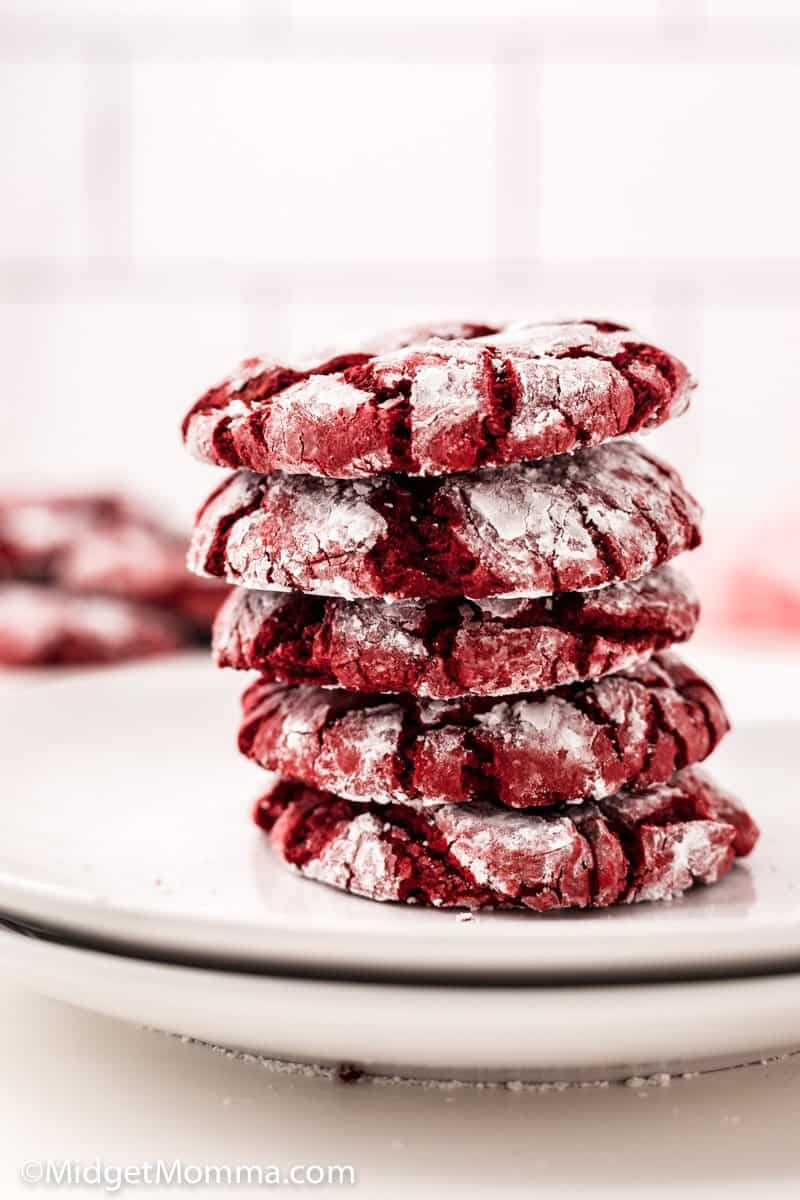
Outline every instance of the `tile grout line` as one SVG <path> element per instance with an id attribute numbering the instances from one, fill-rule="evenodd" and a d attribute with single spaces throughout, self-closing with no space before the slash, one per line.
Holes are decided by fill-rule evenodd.
<path id="1" fill-rule="evenodd" d="M 539 232 L 541 167 L 540 72 L 539 64 L 529 60 L 522 61 L 511 55 L 500 55 L 495 65 L 495 259 L 500 283 L 516 274 L 515 267 L 521 256 L 534 263 L 540 258 Z"/>
<path id="2" fill-rule="evenodd" d="M 681 62 L 689 44 L 698 62 L 795 64 L 800 54 L 800 31 L 792 21 L 778 19 L 751 25 L 730 24 L 711 28 L 705 2 L 696 7 L 695 0 L 661 0 L 659 17 L 634 29 L 623 20 L 601 20 L 590 25 L 561 18 L 539 21 L 510 21 L 498 26 L 452 22 L 431 27 L 425 40 L 401 19 L 385 28 L 332 23 L 306 29 L 296 27 L 285 0 L 267 21 L 250 0 L 238 25 L 220 28 L 213 26 L 181 28 L 151 19 L 96 38 L 90 25 L 73 22 L 53 23 L 0 15 L 0 62 L 79 58 L 88 52 L 93 61 L 111 63 L 134 60 L 186 62 L 198 58 L 243 60 L 283 58 L 307 60 L 378 62 L 397 61 L 442 63 L 487 61 L 486 44 L 498 36 L 511 48 L 517 60 L 563 63 L 601 62 Z"/>
<path id="3" fill-rule="evenodd" d="M 329 263 L 290 261 L 272 267 L 221 261 L 127 259 L 92 257 L 79 275 L 72 261 L 49 258 L 34 260 L 0 259 L 0 293 L 6 298 L 15 293 L 40 297 L 52 292 L 77 296 L 114 292 L 192 295 L 207 288 L 209 294 L 245 295 L 250 298 L 264 296 L 288 297 L 295 283 L 320 296 L 341 296 L 343 276 L 348 280 L 348 291 L 365 287 L 378 288 L 390 278 L 387 294 L 413 294 L 420 285 L 446 280 L 455 285 L 473 286 L 497 282 L 497 267 L 493 260 L 460 261 L 382 261 Z M 652 293 L 654 280 L 664 295 L 676 295 L 700 277 L 708 299 L 732 304 L 731 292 L 737 289 L 758 302 L 794 300 L 800 287 L 800 261 L 754 264 L 748 260 L 715 263 L 690 260 L 681 263 L 609 261 L 566 261 L 518 256 L 504 264 L 511 283 L 529 280 L 528 287 L 534 295 L 545 289 L 566 293 L 589 274 L 601 273 L 615 292 Z M 121 250 L 126 250 L 118 228 L 111 230 Z"/>
<path id="4" fill-rule="evenodd" d="M 131 125 L 130 64 L 125 60 L 117 59 L 113 65 L 90 60 L 86 62 L 87 80 L 87 213 L 89 258 L 95 262 L 128 263 L 131 256 L 130 223 Z"/>

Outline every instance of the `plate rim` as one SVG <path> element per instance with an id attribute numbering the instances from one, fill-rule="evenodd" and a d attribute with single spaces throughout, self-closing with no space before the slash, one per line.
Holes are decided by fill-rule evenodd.
<path id="1" fill-rule="evenodd" d="M 270 928 L 270 940 L 284 942 L 284 954 L 263 954 L 236 944 L 236 934 L 245 930 L 249 939 L 263 933 L 259 926 L 216 919 L 200 914 L 189 918 L 178 914 L 151 913 L 123 906 L 65 904 L 59 888 L 33 885 L 28 890 L 33 906 L 13 902 L 0 875 L 0 928 L 11 927 L 55 943 L 170 965 L 233 972 L 331 981 L 482 987 L 668 983 L 694 982 L 782 975 L 800 972 L 800 944 L 791 952 L 780 936 L 787 927 L 796 933 L 796 922 L 754 919 L 749 931 L 760 938 L 760 954 L 749 953 L 746 961 L 736 953 L 740 934 L 730 922 L 721 922 L 713 929 L 713 914 L 698 924 L 693 940 L 705 944 L 715 936 L 715 963 L 686 963 L 686 930 L 673 935 L 673 945 L 661 932 L 657 956 L 633 969 L 622 960 L 630 951 L 629 935 L 597 939 L 597 966 L 569 962 L 569 946 L 558 963 L 512 970 L 502 961 L 465 966 L 457 959 L 434 970 L 419 962 L 397 962 L 382 954 L 387 965 L 371 967 L 338 951 L 323 958 L 296 947 L 295 940 L 303 931 L 302 923 Z M 216 940 L 228 935 L 229 951 L 203 948 L 199 943 L 204 928 L 214 928 Z M 439 932 L 416 933 L 409 941 L 439 950 L 444 942 Z M 153 936 L 146 940 L 131 930 L 127 935 L 119 929 L 119 917 L 129 917 L 139 927 L 146 926 Z M 51 911 L 36 907 L 36 898 L 58 898 L 64 918 L 53 920 Z M 360 942 L 367 940 L 380 950 L 385 934 L 358 928 Z M 643 931 L 636 943 L 648 944 L 652 933 Z M 83 922 L 87 912 L 96 919 L 91 926 Z M 312 935 L 321 939 L 325 932 L 316 929 Z"/>
<path id="2" fill-rule="evenodd" d="M 244 965 L 247 969 L 324 978 L 470 980 L 480 984 L 489 972 L 500 982 L 628 980 L 682 980 L 788 972 L 800 966 L 800 910 L 750 915 L 746 953 L 741 950 L 741 927 L 732 917 L 706 910 L 699 920 L 685 921 L 676 915 L 693 900 L 692 894 L 674 904 L 672 921 L 662 907 L 657 926 L 644 919 L 623 924 L 608 919 L 608 912 L 529 914 L 477 913 L 474 921 L 459 925 L 457 910 L 437 910 L 435 921 L 414 923 L 406 937 L 401 921 L 393 920 L 389 936 L 374 915 L 377 907 L 374 901 L 349 896 L 346 917 L 284 913 L 269 923 L 214 915 L 208 911 L 180 912 L 115 902 L 89 888 L 26 876 L 23 869 L 0 871 L 0 913 L 51 932 L 168 961 L 201 963 L 231 969 Z M 143 686 L 193 684 L 209 673 L 206 659 L 193 654 L 174 664 L 140 665 L 101 676 L 115 688 L 135 678 Z M 35 682 L 34 693 L 55 692 L 62 701 L 75 684 L 83 690 L 97 685 L 98 675 Z M 796 741 L 800 722 L 791 718 L 743 722 L 739 731 L 788 728 Z M 491 938 L 480 934 L 469 952 L 469 928 L 495 921 Z M 590 938 L 561 937 L 561 930 L 592 922 Z M 369 908 L 373 920 L 360 920 L 353 903 Z M 519 932 L 521 924 L 537 931 L 529 943 Z M 271 854 L 265 840 L 253 831 L 260 853 Z M 730 878 L 713 887 L 722 896 Z M 736 864 L 735 873 L 748 871 L 746 864 Z M 713 965 L 709 965 L 709 944 L 713 944 Z M 276 870 L 286 871 L 275 858 Z"/>
<path id="3" fill-rule="evenodd" d="M 420 981 L 407 989 L 394 983 L 313 980 L 227 972 L 140 960 L 27 936 L 0 926 L 0 970 L 21 985 L 63 1003 L 186 1039 L 299 1064 L 360 1064 L 371 1074 L 437 1079 L 624 1079 L 667 1069 L 670 1073 L 743 1064 L 798 1049 L 800 1042 L 800 974 L 643 983 L 634 987 L 608 982 L 587 986 L 465 988 L 455 983 L 440 991 Z M 714 1011 L 715 1021 L 697 1020 L 698 1012 Z M 492 1004 L 493 1022 L 484 1021 L 486 1003 Z M 322 999 L 329 1018 L 317 1020 Z M 403 1019 L 386 1022 L 387 1012 Z"/>

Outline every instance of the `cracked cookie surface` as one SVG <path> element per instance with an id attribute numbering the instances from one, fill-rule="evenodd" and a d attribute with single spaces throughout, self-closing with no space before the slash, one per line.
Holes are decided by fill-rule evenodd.
<path id="1" fill-rule="evenodd" d="M 220 466 L 355 479 L 393 470 L 414 475 L 435 475 L 549 457 L 657 425 L 685 410 L 693 386 L 684 364 L 630 330 L 610 322 L 585 320 L 557 323 L 520 323 L 500 328 L 465 324 L 406 331 L 315 363 L 293 366 L 262 358 L 246 359 L 237 372 L 200 398 L 184 420 L 184 438 L 193 455 Z"/>
<path id="2" fill-rule="evenodd" d="M 548 910 L 563 908 L 603 907 L 616 903 L 669 900 L 697 883 L 714 884 L 729 871 L 734 857 L 749 854 L 759 833 L 749 814 L 698 770 L 686 769 L 669 782 L 634 795 L 623 792 L 611 798 L 533 814 L 513 812 L 482 801 L 469 806 L 363 805 L 292 782 L 280 781 L 256 804 L 255 817 L 283 861 L 306 877 L 377 901 L 396 901 L 443 907 Z"/>
<path id="3" fill-rule="evenodd" d="M 244 693 L 239 742 L 241 752 L 268 770 L 356 801 L 392 802 L 410 799 L 428 804 L 486 801 L 513 807 L 537 807 L 612 795 L 625 786 L 644 788 L 667 780 L 678 770 L 705 759 L 729 728 L 723 707 L 710 685 L 672 654 L 662 654 L 631 669 L 590 682 L 501 699 L 471 696 L 449 701 L 420 700 L 404 695 L 390 697 L 300 685 L 283 685 L 258 680 Z"/>
<path id="4" fill-rule="evenodd" d="M 536 463 L 426 480 L 389 475 L 370 480 L 345 481 L 238 472 L 222 483 L 198 513 L 189 556 L 192 570 L 255 589 L 284 589 L 349 598 L 434 599 L 455 596 L 543 595 L 580 590 L 640 577 L 700 542 L 700 510 L 675 471 L 636 444 L 625 440 Z"/>
<path id="5" fill-rule="evenodd" d="M 220 610 L 214 626 L 213 649 L 217 666 L 257 670 L 266 678 L 283 683 L 313 683 L 364 692 L 399 693 L 435 698 L 537 691 L 600 676 L 629 667 L 692 635 L 700 610 L 687 578 L 667 566 L 637 581 L 612 585 L 592 591 L 539 598 L 384 602 L 380 600 L 350 601 L 299 594 L 235 589 Z"/>

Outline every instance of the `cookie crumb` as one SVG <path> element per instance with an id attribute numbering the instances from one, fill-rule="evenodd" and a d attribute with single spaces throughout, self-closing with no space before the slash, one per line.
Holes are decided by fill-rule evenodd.
<path id="1" fill-rule="evenodd" d="M 660 1072 L 646 1077 L 638 1076 L 634 1076 L 627 1078 L 624 1082 L 626 1087 L 636 1089 L 640 1089 L 660 1087 L 662 1088 L 670 1086 L 671 1082 L 671 1076 L 665 1072 Z"/>
<path id="2" fill-rule="evenodd" d="M 342 1063 L 337 1066 L 335 1074 L 338 1081 L 345 1084 L 350 1084 L 357 1083 L 364 1075 L 364 1070 L 351 1063 Z"/>

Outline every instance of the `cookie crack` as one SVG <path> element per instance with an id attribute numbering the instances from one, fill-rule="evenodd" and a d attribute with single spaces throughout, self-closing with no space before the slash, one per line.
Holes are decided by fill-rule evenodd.
<path id="1" fill-rule="evenodd" d="M 575 497 L 574 503 L 584 527 L 589 535 L 600 560 L 603 566 L 606 578 L 617 579 L 624 578 L 627 574 L 627 564 L 624 557 L 618 550 L 613 541 L 604 531 L 600 530 L 590 513 L 588 503 Z"/>
<path id="2" fill-rule="evenodd" d="M 620 433 L 636 431 L 644 424 L 658 421 L 664 408 L 668 409 L 678 389 L 678 380 L 674 365 L 669 355 L 645 343 L 627 342 L 621 351 L 613 355 L 603 354 L 588 346 L 568 347 L 556 353 L 555 358 L 583 358 L 610 364 L 618 373 L 630 392 L 632 399 L 632 409 L 630 419 Z M 651 366 L 656 370 L 666 386 L 664 396 L 646 380 L 638 376 L 631 368 L 636 363 Z"/>
<path id="3" fill-rule="evenodd" d="M 456 858 L 451 849 L 452 845 L 436 827 L 422 817 L 419 822 L 409 819 L 409 814 L 398 806 L 390 806 L 391 810 L 387 815 L 388 821 L 403 831 L 409 840 L 399 844 L 413 872 L 413 878 L 399 889 L 399 899 L 408 900 L 411 896 L 418 895 L 427 903 L 435 905 L 438 898 L 434 893 L 434 888 L 426 884 L 419 866 L 422 855 L 433 864 L 437 864 L 456 877 L 471 893 L 470 899 L 474 900 L 478 906 L 484 907 L 487 901 L 502 904 L 503 897 L 492 888 L 478 882 L 472 873 Z M 395 853 L 396 841 L 390 834 L 388 839 Z M 421 835 L 423 840 L 421 846 L 417 840 Z M 452 886 L 453 881 L 445 880 Z"/>
<path id="4" fill-rule="evenodd" d="M 687 543 L 686 549 L 692 549 L 700 544 L 700 531 L 697 526 L 697 521 L 689 511 L 687 497 L 681 494 L 680 489 L 676 488 L 674 474 L 671 468 L 661 462 L 655 457 L 642 452 L 643 456 L 657 474 L 666 480 L 668 487 L 664 489 L 673 513 L 681 527 L 681 531 Z"/>
<path id="5" fill-rule="evenodd" d="M 457 834 L 449 838 L 423 817 L 416 821 L 402 806 L 390 806 L 386 816 L 388 822 L 402 830 L 410 841 L 400 843 L 401 851 L 409 862 L 413 871 L 419 860 L 414 850 L 420 849 L 429 861 L 443 868 L 469 889 L 469 900 L 475 902 L 471 906 L 486 908 L 488 903 L 501 909 L 515 903 L 538 899 L 552 892 L 563 902 L 564 896 L 563 878 L 570 864 L 564 864 L 560 873 L 546 884 L 535 887 L 525 887 L 520 883 L 513 891 L 501 892 L 489 884 L 479 882 L 472 871 L 453 853 L 452 847 L 458 840 Z M 434 889 L 424 883 L 417 870 L 415 880 L 399 890 L 399 899 L 406 900 L 415 895 L 434 905 L 443 898 L 434 894 Z M 584 855 L 591 857 L 591 848 L 584 837 L 575 829 L 576 840 Z M 558 851 L 542 852 L 541 858 L 553 857 Z M 388 840 L 396 853 L 396 842 L 389 833 Z M 422 833 L 423 840 L 420 847 L 417 840 Z M 452 881 L 445 876 L 445 882 L 452 887 Z"/>
<path id="6" fill-rule="evenodd" d="M 210 575 L 224 578 L 227 574 L 227 547 L 236 525 L 241 520 L 256 513 L 261 506 L 262 494 L 258 492 L 249 502 L 238 506 L 230 512 L 222 515 L 218 520 L 214 529 L 214 535 L 203 559 L 203 568 Z M 229 485 L 229 480 L 224 480 L 210 495 L 198 513 L 197 524 L 201 522 L 205 511 L 211 506 L 216 499 Z"/>
<path id="7" fill-rule="evenodd" d="M 655 541 L 656 555 L 656 560 L 659 564 L 669 558 L 669 541 L 660 524 L 650 514 L 645 505 L 638 497 L 634 495 L 632 501 L 637 513 L 645 523 L 652 533 Z M 685 519 L 679 519 L 684 536 L 686 532 Z"/>
<path id="8" fill-rule="evenodd" d="M 402 721 L 393 756 L 395 784 L 402 793 L 413 798 L 417 794 L 414 779 L 416 763 L 416 751 L 421 729 L 418 707 L 412 697 L 402 697 L 403 709 Z"/>
<path id="9" fill-rule="evenodd" d="M 522 393 L 521 384 L 517 371 L 509 358 L 505 357 L 499 360 L 487 351 L 485 359 L 487 383 L 487 400 L 488 412 L 480 424 L 481 444 L 478 448 L 476 465 L 480 466 L 494 453 L 501 452 L 509 434 L 513 420 L 518 411 Z"/>
<path id="10" fill-rule="evenodd" d="M 388 422 L 388 446 L 391 459 L 391 470 L 399 472 L 414 472 L 420 466 L 413 452 L 413 409 L 411 400 L 413 389 L 413 380 L 407 373 L 389 383 L 382 380 L 379 371 L 370 360 L 351 367 L 344 372 L 342 378 L 344 383 L 364 393 L 373 409 L 378 413 L 384 413 Z"/>
<path id="11" fill-rule="evenodd" d="M 697 709 L 703 722 L 708 740 L 707 755 L 716 746 L 722 736 L 730 728 L 727 718 L 721 704 L 717 703 L 717 709 L 722 721 L 722 733 L 713 717 L 710 703 L 704 694 L 710 691 L 698 680 L 687 686 L 684 693 Z"/>
<path id="12" fill-rule="evenodd" d="M 603 710 L 596 697 L 592 692 L 576 689 L 572 695 L 568 694 L 564 696 L 573 706 L 597 728 L 606 732 L 617 760 L 619 764 L 623 764 L 625 759 L 625 752 L 620 740 L 619 724 Z"/>

